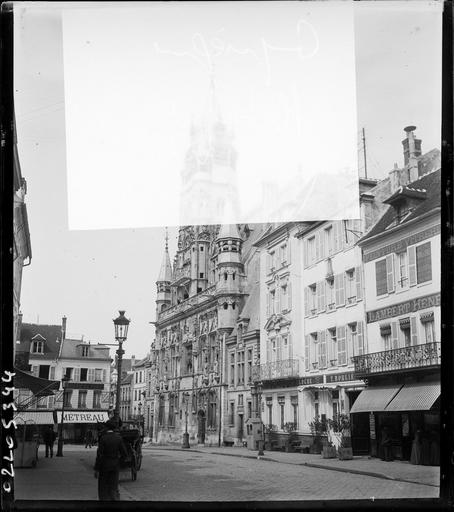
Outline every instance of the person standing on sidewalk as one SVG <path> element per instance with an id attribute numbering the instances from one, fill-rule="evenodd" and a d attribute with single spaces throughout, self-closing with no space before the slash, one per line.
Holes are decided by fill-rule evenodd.
<path id="1" fill-rule="evenodd" d="M 94 469 L 95 471 L 95 478 L 98 478 L 98 492 L 99 500 L 119 500 L 120 496 L 118 488 L 120 464 L 120 459 L 127 458 L 128 454 L 121 437 L 115 430 L 115 423 L 111 420 L 106 421 L 106 431 L 99 439 L 96 460 Z"/>
<path id="2" fill-rule="evenodd" d="M 51 426 L 48 426 L 43 435 L 43 439 L 45 444 L 45 456 L 46 458 L 49 456 L 49 452 L 51 459 L 53 456 L 53 448 L 56 437 L 56 434 Z"/>
<path id="3" fill-rule="evenodd" d="M 89 447 L 90 448 L 92 447 L 93 443 L 93 434 L 91 429 L 87 431 L 85 438 L 85 448 Z"/>

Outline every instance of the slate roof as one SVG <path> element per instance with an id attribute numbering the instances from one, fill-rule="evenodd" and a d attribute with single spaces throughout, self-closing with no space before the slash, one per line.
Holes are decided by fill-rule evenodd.
<path id="1" fill-rule="evenodd" d="M 57 357 L 60 347 L 59 340 L 61 339 L 62 331 L 61 325 L 45 325 L 26 323 L 22 323 L 19 338 L 20 342 L 16 346 L 16 352 L 30 352 L 30 340 L 38 334 L 47 340 L 44 345 L 44 353 L 43 357 L 50 358 Z"/>
<path id="2" fill-rule="evenodd" d="M 260 290 L 259 283 L 254 283 L 251 287 L 249 294 L 244 307 L 239 317 L 240 319 L 245 318 L 249 319 L 249 322 L 247 331 L 258 330 L 259 328 L 259 311 L 260 305 L 259 301 L 260 297 Z"/>
<path id="3" fill-rule="evenodd" d="M 148 354 L 146 357 L 136 362 L 133 368 L 134 369 L 138 368 L 145 365 L 148 361 Z"/>
<path id="4" fill-rule="evenodd" d="M 81 340 L 75 339 L 70 339 L 66 338 L 63 343 L 61 354 L 61 358 L 82 358 L 80 348 L 81 345 L 89 347 L 89 355 L 83 359 L 97 358 L 101 358 L 110 359 L 109 352 L 109 348 L 98 344 L 91 344 L 85 343 Z"/>
<path id="5" fill-rule="evenodd" d="M 427 174 L 404 187 L 410 190 L 426 190 L 426 199 L 422 200 L 407 217 L 406 216 L 398 226 L 404 226 L 410 221 L 419 217 L 424 214 L 441 207 L 441 169 Z M 389 206 L 382 216 L 367 234 L 360 239 L 358 243 L 360 244 L 374 236 L 384 232 L 389 225 L 395 221 L 395 207 Z"/>
<path id="6" fill-rule="evenodd" d="M 121 382 L 121 385 L 126 385 L 131 383 L 133 376 L 132 372 L 131 374 L 125 375 L 127 376 L 123 378 Z"/>

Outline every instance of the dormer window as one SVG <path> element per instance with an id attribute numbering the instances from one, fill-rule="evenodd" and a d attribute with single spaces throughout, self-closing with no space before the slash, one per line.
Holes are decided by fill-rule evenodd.
<path id="1" fill-rule="evenodd" d="M 398 224 L 402 222 L 409 213 L 411 213 L 411 209 L 406 201 L 405 201 L 396 206 L 396 223 Z"/>
<path id="2" fill-rule="evenodd" d="M 31 352 L 34 353 L 44 354 L 44 342 L 40 340 L 36 340 L 32 342 L 32 348 Z"/>
<path id="3" fill-rule="evenodd" d="M 81 350 L 82 352 L 82 357 L 88 357 L 89 355 L 89 347 L 87 346 L 83 346 Z"/>
<path id="4" fill-rule="evenodd" d="M 240 343 L 242 339 L 243 327 L 243 325 L 241 324 L 239 324 L 237 330 L 237 342 Z"/>

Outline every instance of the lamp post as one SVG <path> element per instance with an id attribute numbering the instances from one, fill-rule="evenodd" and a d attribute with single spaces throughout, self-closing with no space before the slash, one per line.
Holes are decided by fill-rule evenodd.
<path id="1" fill-rule="evenodd" d="M 183 441 L 182 448 L 190 448 L 189 440 L 188 425 L 188 411 L 189 395 L 188 391 L 182 394 L 185 400 L 185 402 L 186 407 L 185 408 L 185 431 L 183 435 Z"/>
<path id="2" fill-rule="evenodd" d="M 257 391 L 258 405 L 260 422 L 261 432 L 261 438 L 258 442 L 258 452 L 257 456 L 260 457 L 264 455 L 264 425 L 262 419 L 262 399 L 261 401 L 262 393 L 262 382 L 258 382 L 257 385 Z"/>
<path id="3" fill-rule="evenodd" d="M 143 435 L 142 429 L 141 412 L 143 404 L 140 400 L 138 403 L 138 418 L 139 430 L 142 436 L 142 433 Z"/>
<path id="4" fill-rule="evenodd" d="M 71 379 L 66 375 L 64 375 L 61 380 L 62 384 L 63 397 L 62 402 L 62 406 L 61 419 L 59 427 L 59 433 L 56 457 L 63 457 L 63 429 L 64 421 L 65 403 L 66 387 L 66 383 Z"/>
<path id="5" fill-rule="evenodd" d="M 117 381 L 115 410 L 115 414 L 114 416 L 117 426 L 119 426 L 120 418 L 120 402 L 121 380 L 121 375 L 122 357 L 125 353 L 122 347 L 127 338 L 127 334 L 130 321 L 124 316 L 125 312 L 124 310 L 119 310 L 119 316 L 115 319 L 113 321 L 115 328 L 115 339 L 119 346 L 118 350 L 116 351 L 117 357 Z"/>

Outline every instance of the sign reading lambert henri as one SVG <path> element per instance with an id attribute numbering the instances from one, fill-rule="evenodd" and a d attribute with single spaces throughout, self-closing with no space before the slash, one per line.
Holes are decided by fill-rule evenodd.
<path id="1" fill-rule="evenodd" d="M 417 311 L 423 309 L 440 306 L 440 293 L 436 293 L 434 294 L 428 295 L 379 309 L 367 312 L 367 323 L 370 323 L 389 318 L 405 314 L 409 314 Z"/>
<path id="2" fill-rule="evenodd" d="M 64 416 L 64 423 L 89 423 L 106 422 L 109 418 L 107 411 L 87 412 L 79 412 L 65 411 Z M 61 421 L 61 411 L 59 411 L 58 416 L 58 423 L 62 422 Z"/>

